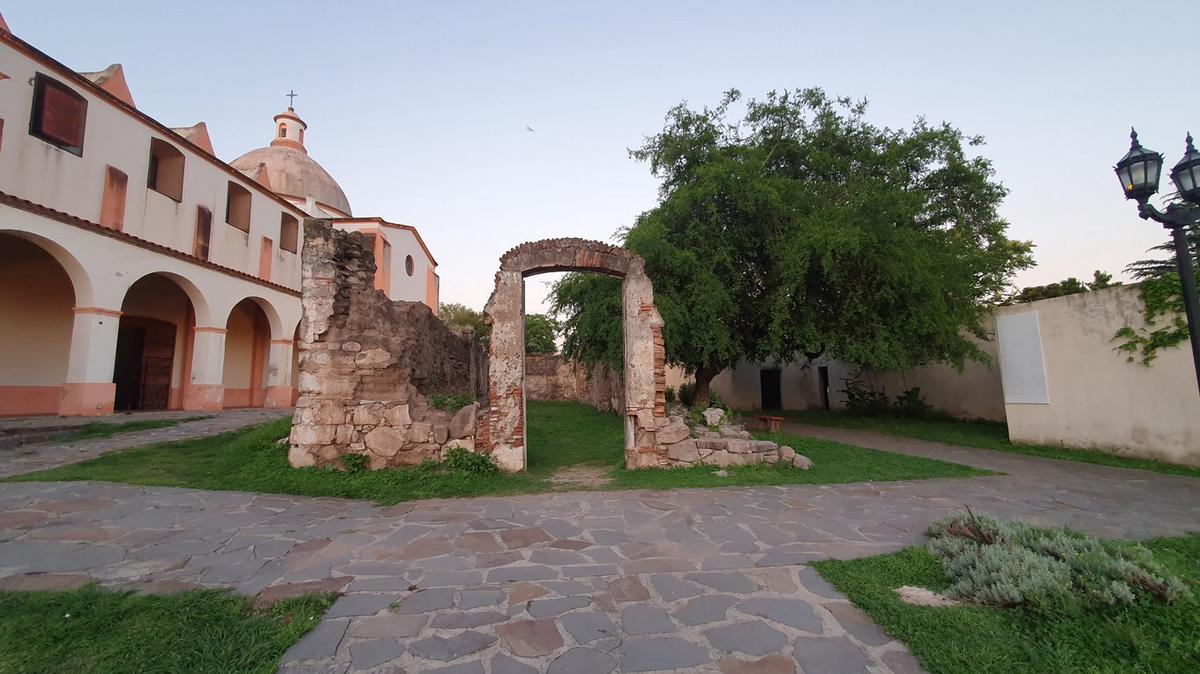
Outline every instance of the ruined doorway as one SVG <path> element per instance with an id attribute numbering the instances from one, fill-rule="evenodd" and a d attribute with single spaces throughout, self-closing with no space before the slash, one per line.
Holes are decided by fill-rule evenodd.
<path id="1" fill-rule="evenodd" d="M 780 369 L 776 368 L 762 368 L 760 371 L 760 393 L 761 409 L 766 410 L 778 410 L 782 408 L 781 373 Z"/>
<path id="2" fill-rule="evenodd" d="M 119 326 L 114 370 L 115 396 L 114 409 L 119 411 L 142 410 L 167 410 L 170 399 L 176 328 L 173 324 L 154 319 L 139 317 L 121 317 Z"/>
<path id="3" fill-rule="evenodd" d="M 619 411 L 625 418 L 624 442 L 626 465 L 631 468 L 665 465 L 654 434 L 665 422 L 665 354 L 661 331 L 663 322 L 654 304 L 652 285 L 644 270 L 644 261 L 631 251 L 599 242 L 580 239 L 551 239 L 519 245 L 502 256 L 495 289 L 485 308 L 485 319 L 492 327 L 489 344 L 488 434 L 486 444 L 500 468 L 509 471 L 523 471 L 527 466 L 524 309 L 524 278 L 548 272 L 593 272 L 621 278 L 624 349 L 624 409 Z"/>

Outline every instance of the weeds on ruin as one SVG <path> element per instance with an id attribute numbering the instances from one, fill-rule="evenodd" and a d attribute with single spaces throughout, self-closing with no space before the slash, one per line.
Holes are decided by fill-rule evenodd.
<path id="1" fill-rule="evenodd" d="M 1140 545 L 1101 540 L 1068 530 L 1038 528 L 1018 522 L 1001 522 L 985 517 L 977 517 L 968 509 L 967 513 L 938 520 L 929 527 L 928 551 L 939 560 L 951 583 L 945 594 L 956 599 L 994 606 L 1027 608 L 1037 612 L 1056 612 L 1068 607 L 1091 609 L 1116 605 L 1131 605 L 1145 601 L 1171 602 L 1190 595 L 1190 591 L 1180 579 L 1167 572 L 1148 549 Z"/>
<path id="2" fill-rule="evenodd" d="M 476 453 L 460 447 L 445 450 L 443 457 L 442 465 L 449 472 L 470 475 L 489 475 L 496 474 L 499 470 L 490 454 Z"/>
<path id="3" fill-rule="evenodd" d="M 431 405 L 435 408 L 441 410 L 455 412 L 475 402 L 474 396 L 469 393 L 432 393 L 429 397 Z"/>

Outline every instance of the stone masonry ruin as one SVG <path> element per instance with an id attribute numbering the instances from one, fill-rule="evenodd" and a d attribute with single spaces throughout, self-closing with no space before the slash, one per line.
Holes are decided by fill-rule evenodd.
<path id="1" fill-rule="evenodd" d="M 299 399 L 294 413 L 289 462 L 294 467 L 333 464 L 340 467 L 344 455 L 363 455 L 371 469 L 417 464 L 424 460 L 441 461 L 443 450 L 454 447 L 476 450 L 479 407 L 475 402 L 457 410 L 436 410 L 430 399 L 433 393 L 482 395 L 486 368 L 484 351 L 471 331 L 453 332 L 421 302 L 392 301 L 374 287 L 375 265 L 371 235 L 334 229 L 328 220 L 305 220 L 302 259 L 302 317 L 299 344 Z"/>
<path id="2" fill-rule="evenodd" d="M 494 291 L 485 308 L 485 318 L 493 328 L 489 339 L 488 440 L 495 461 L 507 471 L 523 470 L 526 466 L 525 397 L 524 278 L 536 274 L 565 271 L 598 273 L 622 278 L 624 350 L 625 459 L 628 468 L 655 467 L 667 463 L 654 434 L 666 422 L 665 399 L 665 353 L 661 331 L 663 322 L 655 306 L 651 281 L 645 274 L 643 259 L 628 250 L 594 241 L 566 238 L 525 243 L 507 252 L 501 258 Z"/>
<path id="3" fill-rule="evenodd" d="M 473 332 L 451 330 L 423 303 L 388 300 L 374 285 L 373 243 L 369 234 L 337 230 L 326 220 L 306 220 L 302 256 L 302 317 L 299 342 L 299 392 L 290 439 L 289 462 L 293 467 L 318 466 L 349 467 L 345 457 L 358 455 L 373 470 L 441 460 L 451 447 L 489 454 L 503 471 L 526 469 L 526 407 L 524 317 L 524 277 L 555 271 L 595 272 L 622 278 L 624 346 L 623 392 L 624 446 L 627 468 L 645 468 L 702 463 L 737 465 L 791 458 L 791 451 L 768 442 L 752 441 L 741 428 L 691 427 L 679 413 L 668 415 L 665 403 L 665 353 L 660 316 L 654 304 L 653 289 L 640 257 L 625 249 L 582 239 L 553 239 L 523 244 L 504 254 L 484 316 L 492 328 L 486 356 Z M 486 408 L 474 402 L 456 409 L 436 409 L 434 400 L 452 397 L 486 399 Z"/>

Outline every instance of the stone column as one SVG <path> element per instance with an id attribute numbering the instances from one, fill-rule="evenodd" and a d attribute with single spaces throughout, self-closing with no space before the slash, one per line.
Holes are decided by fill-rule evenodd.
<path id="1" fill-rule="evenodd" d="M 512 472 L 526 470 L 524 371 L 525 363 L 524 330 L 524 278 L 520 271 L 499 271 L 496 276 L 496 287 L 485 309 L 485 317 L 493 328 L 489 339 L 488 438 L 493 458 L 501 469 Z"/>
<path id="2" fill-rule="evenodd" d="M 62 388 L 58 414 L 66 416 L 98 416 L 112 414 L 115 400 L 115 384 L 113 380 L 118 329 L 121 314 L 120 310 L 92 307 L 75 307 L 75 312 L 66 381 Z"/>
<path id="3" fill-rule="evenodd" d="M 183 409 L 195 411 L 219 411 L 223 409 L 223 387 L 225 340 L 226 332 L 224 328 L 208 326 L 196 326 L 193 330 L 193 347 L 189 381 L 185 385 Z"/>
<path id="4" fill-rule="evenodd" d="M 632 263 L 622 285 L 623 301 L 624 347 L 625 447 L 627 468 L 656 467 L 660 465 L 656 432 L 665 422 L 665 353 L 662 348 L 661 330 L 663 321 L 654 304 L 652 283 L 644 272 L 644 264 L 640 258 Z"/>
<path id="5" fill-rule="evenodd" d="M 294 343 L 292 339 L 276 339 L 270 341 L 265 383 L 266 393 L 264 407 L 273 408 L 286 408 L 292 406 L 293 398 L 292 366 Z"/>

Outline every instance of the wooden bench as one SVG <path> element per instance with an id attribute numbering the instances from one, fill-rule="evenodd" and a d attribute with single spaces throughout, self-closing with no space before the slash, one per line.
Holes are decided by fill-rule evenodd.
<path id="1" fill-rule="evenodd" d="M 781 423 L 784 419 L 783 417 L 766 415 L 757 415 L 756 419 L 763 422 L 769 432 L 779 432 Z"/>

